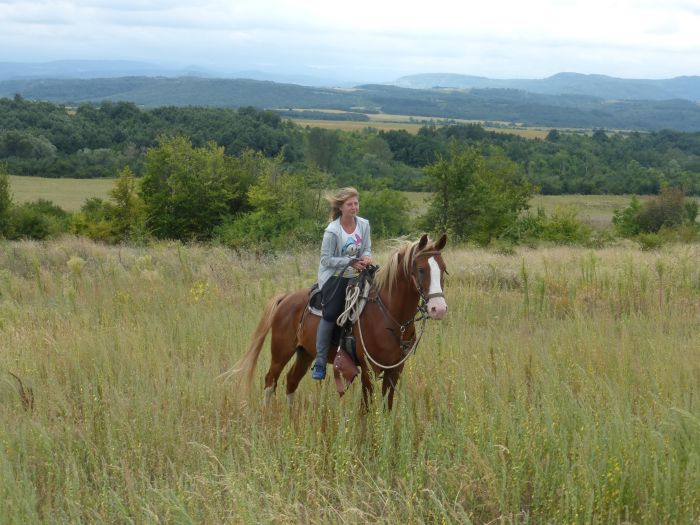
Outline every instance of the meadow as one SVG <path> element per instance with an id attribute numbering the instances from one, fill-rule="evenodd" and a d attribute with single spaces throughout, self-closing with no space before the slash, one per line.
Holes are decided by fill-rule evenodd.
<path id="1" fill-rule="evenodd" d="M 315 280 L 316 256 L 305 251 L 260 257 L 239 255 L 220 247 L 166 243 L 145 247 L 105 247 L 77 238 L 43 242 L 0 243 L 0 523 L 696 523 L 700 518 L 700 335 L 700 245 L 679 245 L 644 253 L 631 243 L 595 251 L 568 247 L 520 249 L 510 256 L 461 246 L 446 249 L 448 317 L 442 322 L 429 322 L 422 343 L 403 371 L 394 411 L 388 413 L 376 396 L 368 413 L 361 412 L 359 385 L 339 399 L 330 380 L 320 385 L 305 378 L 292 408 L 286 406 L 282 384 L 270 407 L 262 407 L 262 377 L 270 358 L 264 349 L 251 393 L 237 380 L 220 379 L 242 353 L 270 295 L 310 285 Z M 377 245 L 377 261 L 385 262 L 392 247 Z"/>
<path id="2" fill-rule="evenodd" d="M 110 190 L 114 187 L 115 179 L 104 178 L 98 179 L 79 179 L 18 176 L 9 175 L 10 189 L 13 195 L 13 200 L 19 204 L 40 199 L 50 200 L 64 209 L 72 212 L 79 211 L 87 198 L 98 197 L 107 200 Z"/>

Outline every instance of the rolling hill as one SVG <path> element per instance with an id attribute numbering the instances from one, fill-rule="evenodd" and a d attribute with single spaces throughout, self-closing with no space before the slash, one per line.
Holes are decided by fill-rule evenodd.
<path id="1" fill-rule="evenodd" d="M 429 89 L 438 87 L 462 89 L 513 89 L 542 94 L 557 95 L 579 95 L 592 96 L 609 100 L 666 100 L 679 98 L 694 101 L 700 101 L 700 76 L 686 76 L 660 80 L 638 79 L 624 79 L 601 75 L 587 75 L 575 73 L 560 73 L 544 79 L 492 79 L 484 77 L 452 74 L 424 74 L 401 77 L 391 84 L 401 87 L 416 89 Z"/>
<path id="2" fill-rule="evenodd" d="M 548 94 L 508 88 L 473 88 L 468 90 L 451 88 L 416 89 L 387 85 L 364 85 L 348 89 L 313 87 L 257 80 L 190 77 L 137 77 L 86 79 L 32 79 L 0 81 L 0 97 L 11 97 L 17 94 L 29 99 L 68 104 L 92 103 L 109 100 L 133 102 L 144 107 L 177 106 L 239 107 L 244 106 L 281 110 L 292 108 L 307 108 L 372 113 L 380 112 L 405 115 L 521 124 L 530 126 L 615 129 L 649 131 L 664 129 L 683 131 L 700 131 L 700 104 L 679 98 L 665 100 L 611 99 L 583 94 Z"/>

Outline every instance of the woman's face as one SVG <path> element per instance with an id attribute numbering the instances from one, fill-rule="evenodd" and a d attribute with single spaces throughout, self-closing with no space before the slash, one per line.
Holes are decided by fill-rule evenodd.
<path id="1" fill-rule="evenodd" d="M 340 210 L 343 218 L 354 218 L 359 211 L 359 202 L 357 197 L 350 197 L 341 205 Z"/>

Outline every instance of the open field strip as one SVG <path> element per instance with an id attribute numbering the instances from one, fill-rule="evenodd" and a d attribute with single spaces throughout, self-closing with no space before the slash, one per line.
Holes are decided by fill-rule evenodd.
<path id="1" fill-rule="evenodd" d="M 14 200 L 19 203 L 33 201 L 41 198 L 50 200 L 68 211 L 77 212 L 88 197 L 98 197 L 107 200 L 109 192 L 114 185 L 114 179 L 62 179 L 20 176 L 10 176 L 10 187 Z M 558 207 L 574 207 L 578 212 L 578 218 L 584 222 L 600 227 L 609 226 L 614 209 L 626 207 L 630 203 L 631 196 L 599 195 L 562 195 L 558 196 L 535 196 L 530 203 L 533 211 L 540 205 L 549 213 Z M 429 203 L 431 193 L 405 192 L 413 207 L 411 215 L 415 217 L 426 213 Z"/>
<path id="2" fill-rule="evenodd" d="M 266 344 L 250 395 L 236 382 L 216 379 L 240 357 L 267 301 L 274 293 L 309 285 L 315 279 L 316 254 L 306 251 L 256 259 L 215 247 L 160 244 L 150 247 L 108 247 L 73 238 L 45 243 L 0 243 L 0 514 L 2 523 L 389 523 L 454 522 L 696 523 L 700 517 L 700 288 L 699 245 L 685 245 L 647 253 L 626 246 L 596 251 L 571 248 L 521 250 L 510 256 L 463 248 L 446 250 L 448 319 L 429 323 L 418 353 L 409 360 L 401 380 L 395 411 L 387 413 L 376 398 L 368 415 L 359 414 L 359 385 L 339 400 L 330 381 L 320 385 L 303 380 L 293 409 L 286 408 L 282 383 L 270 409 L 261 407 L 262 377 L 269 361 Z M 378 245 L 377 259 L 384 264 L 390 248 Z"/>
<path id="3" fill-rule="evenodd" d="M 290 119 L 298 125 L 305 127 L 315 127 L 327 129 L 346 131 L 359 131 L 370 128 L 382 131 L 406 131 L 412 134 L 417 134 L 420 129 L 431 122 L 437 125 L 447 125 L 448 122 L 438 118 L 428 118 L 425 122 L 419 117 L 413 117 L 398 115 L 368 114 L 370 121 L 353 121 L 314 119 Z M 495 127 L 485 126 L 486 130 L 501 133 L 509 133 L 532 139 L 536 138 L 543 139 L 547 136 L 549 129 L 521 127 L 517 126 Z M 456 119 L 449 119 L 450 123 L 454 123 Z M 466 123 L 470 121 L 462 121 Z"/>
<path id="4" fill-rule="evenodd" d="M 323 120 L 323 119 L 291 119 L 298 125 L 304 127 L 315 127 L 327 129 L 346 131 L 360 131 L 369 128 L 385 131 L 395 131 L 404 130 L 412 134 L 417 134 L 423 124 L 416 124 L 396 122 L 362 121 Z"/>
<path id="5" fill-rule="evenodd" d="M 10 189 L 15 202 L 21 203 L 43 199 L 50 200 L 64 209 L 71 212 L 78 211 L 87 198 L 96 197 L 104 199 L 108 198 L 108 194 L 114 185 L 114 179 L 79 179 L 14 176 L 10 175 Z"/>

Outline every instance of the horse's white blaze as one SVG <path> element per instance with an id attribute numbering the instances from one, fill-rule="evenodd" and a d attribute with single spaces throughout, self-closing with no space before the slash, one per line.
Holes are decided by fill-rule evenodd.
<path id="1" fill-rule="evenodd" d="M 438 293 L 442 294 L 443 292 L 441 285 L 441 270 L 437 262 L 434 257 L 430 257 L 428 260 L 431 272 L 431 277 L 428 294 L 429 295 Z M 429 314 L 432 319 L 441 320 L 447 311 L 447 305 L 444 297 L 434 297 L 429 300 L 427 305 Z"/>

